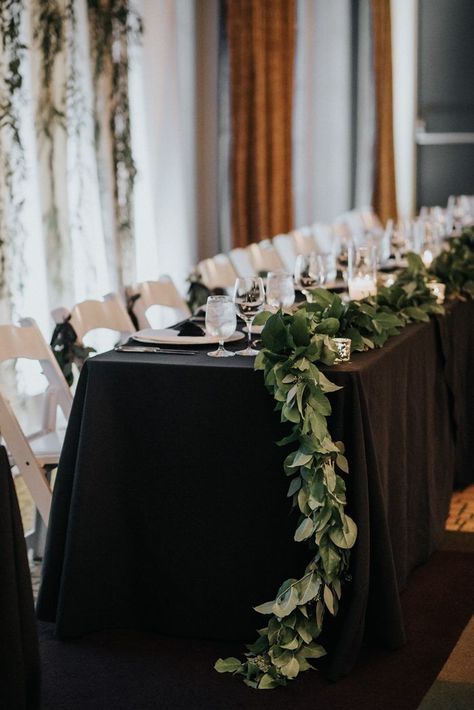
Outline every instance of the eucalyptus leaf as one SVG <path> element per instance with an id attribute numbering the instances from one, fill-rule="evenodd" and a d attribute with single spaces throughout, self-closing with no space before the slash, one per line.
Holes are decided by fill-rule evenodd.
<path id="1" fill-rule="evenodd" d="M 219 658 L 216 662 L 214 666 L 215 670 L 220 673 L 224 673 L 229 672 L 234 673 L 240 671 L 242 667 L 242 663 L 237 658 L 233 657 L 229 657 L 225 659 Z"/>

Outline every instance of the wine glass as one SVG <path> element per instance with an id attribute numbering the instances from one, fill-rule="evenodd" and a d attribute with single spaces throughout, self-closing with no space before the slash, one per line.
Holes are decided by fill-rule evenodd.
<path id="1" fill-rule="evenodd" d="M 225 349 L 224 344 L 224 339 L 229 337 L 236 331 L 236 315 L 234 305 L 230 296 L 218 296 L 209 296 L 207 300 L 206 315 L 205 323 L 206 331 L 210 336 L 219 337 L 219 346 L 217 350 L 207 353 L 210 357 L 230 357 L 236 354 Z"/>
<path id="2" fill-rule="evenodd" d="M 277 271 L 268 273 L 266 291 L 267 304 L 274 310 L 290 306 L 294 303 L 295 297 L 295 291 L 292 275 L 281 271 Z"/>
<path id="3" fill-rule="evenodd" d="M 248 338 L 247 348 L 237 352 L 238 355 L 247 356 L 253 356 L 258 354 L 258 351 L 252 348 L 252 332 L 251 334 L 252 323 L 256 315 L 263 310 L 265 301 L 265 292 L 262 279 L 258 277 L 250 278 L 238 278 L 235 283 L 233 300 L 235 305 L 235 310 L 246 323 Z"/>
<path id="4" fill-rule="evenodd" d="M 323 263 L 318 254 L 313 252 L 307 255 L 299 254 L 296 260 L 295 267 L 295 283 L 305 296 L 307 301 L 310 303 L 312 302 L 312 296 L 311 291 L 324 283 L 326 277 Z"/>

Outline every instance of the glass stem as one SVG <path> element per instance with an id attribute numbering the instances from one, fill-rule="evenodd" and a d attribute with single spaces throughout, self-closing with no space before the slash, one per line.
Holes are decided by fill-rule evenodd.
<path id="1" fill-rule="evenodd" d="M 221 354 L 222 353 L 225 351 L 224 344 L 224 340 L 219 340 L 219 345 L 218 350 Z"/>
<path id="2" fill-rule="evenodd" d="M 247 319 L 247 323 L 248 339 L 248 349 L 252 349 L 252 333 L 251 331 L 252 325 L 254 318 L 252 317 L 251 319 Z"/>

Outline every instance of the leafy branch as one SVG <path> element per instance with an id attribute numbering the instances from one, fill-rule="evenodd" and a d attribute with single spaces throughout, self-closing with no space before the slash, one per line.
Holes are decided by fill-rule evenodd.
<path id="1" fill-rule="evenodd" d="M 318 643 L 326 613 L 337 614 L 344 583 L 348 581 L 349 557 L 357 537 L 357 525 L 346 513 L 346 488 L 342 475 L 350 472 L 342 443 L 333 441 L 327 426 L 327 419 L 331 413 L 330 394 L 340 388 L 330 381 L 318 367 L 318 363 L 333 365 L 337 354 L 333 336 L 349 337 L 355 351 L 380 347 L 409 323 L 428 321 L 431 314 L 444 312 L 427 286 L 427 274 L 419 257 L 410 254 L 407 269 L 401 272 L 393 286 L 381 289 L 376 296 L 357 302 L 344 303 L 339 296 L 322 289 L 314 290 L 312 304 L 303 303 L 294 314 L 279 312 L 268 319 L 262 333 L 263 349 L 256 358 L 255 368 L 263 370 L 265 385 L 274 397 L 282 421 L 292 424 L 292 431 L 278 445 L 294 443 L 297 448 L 284 459 L 284 472 L 290 479 L 288 496 L 299 513 L 294 538 L 296 542 L 307 542 L 314 552 L 301 578 L 284 580 L 273 600 L 255 607 L 256 611 L 269 617 L 267 625 L 258 631 L 258 639 L 248 646 L 245 661 L 235 658 L 219 659 L 215 665 L 217 671 L 242 675 L 246 684 L 252 688 L 269 689 L 286 684 L 301 672 L 313 668 L 312 661 L 325 655 L 325 649 Z"/>
<path id="2" fill-rule="evenodd" d="M 0 0 L 0 35 L 2 58 L 2 65 L 0 75 L 0 257 L 0 296 L 5 294 L 8 286 L 13 278 L 19 279 L 19 291 L 22 291 L 23 257 L 23 248 L 25 235 L 22 220 L 24 201 L 23 183 L 26 176 L 26 167 L 24 149 L 20 129 L 20 115 L 23 96 L 23 81 L 21 68 L 26 48 L 21 37 L 21 24 L 24 7 L 24 0 Z"/>
<path id="3" fill-rule="evenodd" d="M 474 227 L 464 229 L 460 236 L 450 240 L 448 250 L 444 251 L 433 260 L 430 269 L 431 273 L 441 281 L 446 284 L 447 294 L 453 297 L 470 298 L 474 298 Z"/>

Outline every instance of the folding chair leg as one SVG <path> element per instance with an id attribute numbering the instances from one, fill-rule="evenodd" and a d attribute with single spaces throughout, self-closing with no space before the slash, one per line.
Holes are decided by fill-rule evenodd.
<path id="1" fill-rule="evenodd" d="M 38 511 L 35 507 L 35 515 L 34 528 L 25 535 L 27 550 L 31 552 L 34 560 L 37 561 L 42 560 L 44 554 L 46 541 L 47 527 Z"/>

